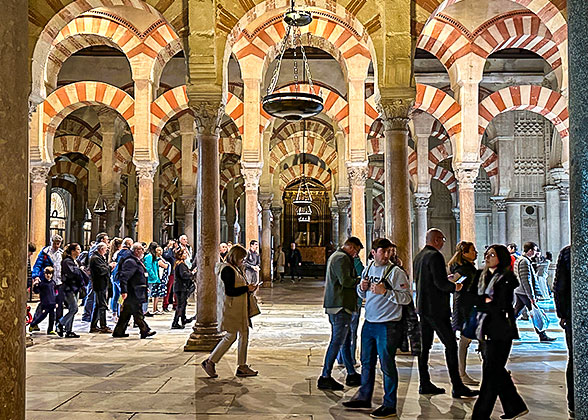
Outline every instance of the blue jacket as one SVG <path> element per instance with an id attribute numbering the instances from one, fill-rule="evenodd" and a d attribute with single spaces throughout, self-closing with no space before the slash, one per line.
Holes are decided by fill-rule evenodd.
<path id="1" fill-rule="evenodd" d="M 114 269 L 113 269 L 111 277 L 112 277 L 113 282 L 118 283 L 119 283 L 118 271 L 122 261 L 123 261 L 128 257 L 132 255 L 130 249 L 126 248 L 122 248 L 118 253 L 117 255 L 116 262 L 117 263 Z"/>
<path id="2" fill-rule="evenodd" d="M 119 274 L 121 294 L 127 293 L 129 299 L 137 301 L 139 303 L 143 303 L 147 302 L 147 281 L 145 265 L 138 259 L 134 256 L 133 256 L 124 260 L 119 270 Z"/>
<path id="3" fill-rule="evenodd" d="M 36 278 L 43 279 L 44 277 L 43 273 L 45 268 L 51 266 L 49 267 L 54 267 L 54 263 L 51 258 L 47 253 L 47 249 L 50 247 L 44 247 L 38 255 L 34 265 L 32 269 L 32 279 Z"/>

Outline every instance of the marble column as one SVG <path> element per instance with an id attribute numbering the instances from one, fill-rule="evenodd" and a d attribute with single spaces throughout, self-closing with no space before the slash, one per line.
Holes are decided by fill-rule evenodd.
<path id="1" fill-rule="evenodd" d="M 507 244 L 507 230 L 506 207 L 506 201 L 505 197 L 496 196 L 491 198 L 493 204 L 495 208 L 496 219 L 494 225 L 494 242 L 501 244 Z"/>
<path id="2" fill-rule="evenodd" d="M 220 124 L 224 110 L 220 102 L 208 101 L 190 101 L 190 105 L 194 112 L 197 130 L 198 169 L 197 174 L 197 190 L 199 195 L 205 199 L 197 200 L 197 207 L 196 211 L 200 226 L 195 243 L 198 272 L 196 277 L 197 293 L 197 314 L 193 330 L 184 348 L 185 351 L 211 351 L 222 337 L 218 329 L 217 298 L 217 279 L 214 268 L 219 259 L 218 246 L 220 242 L 220 184 L 218 143 Z"/>
<path id="3" fill-rule="evenodd" d="M 456 222 L 456 241 L 458 244 L 461 240 L 461 231 L 460 227 L 461 227 L 460 215 L 461 215 L 459 207 L 455 207 L 453 208 L 452 209 L 452 213 Z"/>
<path id="4" fill-rule="evenodd" d="M 520 203 L 516 202 L 508 202 L 507 200 L 506 207 L 507 238 L 507 243 L 515 243 L 519 246 L 519 250 L 522 246 L 521 239 L 522 234 L 521 231 L 521 216 Z"/>
<path id="5" fill-rule="evenodd" d="M 365 202 L 366 238 L 366 243 L 364 244 L 367 250 L 370 250 L 373 238 L 374 223 L 373 210 L 373 199 L 374 179 L 366 179 Z"/>
<path id="6" fill-rule="evenodd" d="M 570 216 L 569 193 L 569 186 L 560 186 L 560 243 L 562 247 L 570 243 Z"/>
<path id="7" fill-rule="evenodd" d="M 271 222 L 271 210 L 273 194 L 260 194 L 259 198 L 262 209 L 262 229 L 260 245 L 261 271 L 261 275 L 260 279 L 264 282 L 261 287 L 271 287 L 272 283 L 271 282 L 272 275 L 271 266 L 272 246 L 271 241 L 272 237 Z"/>
<path id="8" fill-rule="evenodd" d="M 339 240 L 339 214 L 338 207 L 334 206 L 330 208 L 331 212 L 332 234 L 331 242 L 336 246 L 338 246 Z"/>
<path id="9" fill-rule="evenodd" d="M 253 163 L 241 162 L 242 167 L 241 171 L 244 178 L 245 188 L 245 244 L 247 249 L 251 240 L 259 240 L 258 204 L 258 195 L 259 183 L 262 172 L 262 164 L 258 162 Z"/>
<path id="10" fill-rule="evenodd" d="M 226 217 L 228 233 L 228 241 L 236 244 L 235 232 L 236 210 L 236 205 L 234 185 L 234 181 L 231 181 L 227 186 Z"/>
<path id="11" fill-rule="evenodd" d="M 466 241 L 476 243 L 475 220 L 475 179 L 477 178 L 480 164 L 476 163 L 463 162 L 456 168 L 455 173 L 458 185 L 460 216 L 460 239 Z"/>
<path id="12" fill-rule="evenodd" d="M 382 104 L 385 137 L 384 166 L 385 180 L 384 184 L 385 192 L 384 198 L 385 202 L 385 225 L 386 237 L 398 246 L 398 256 L 403 262 L 407 270 L 411 271 L 412 252 L 410 208 L 410 197 L 408 163 L 408 114 L 412 101 L 399 99 L 394 101 Z"/>
<path id="13" fill-rule="evenodd" d="M 570 162 L 569 169 L 570 180 L 569 185 L 569 195 L 571 199 L 570 219 L 571 233 L 572 316 L 574 359 L 575 418 L 581 420 L 588 419 L 588 360 L 585 356 L 585 352 L 588 347 L 588 265 L 585 260 L 588 253 L 588 185 L 588 138 L 586 134 L 588 127 L 588 86 L 586 82 L 588 74 L 588 24 L 588 11 L 585 0 L 568 0 L 567 5 L 568 9 L 569 75 L 569 108 L 570 126 L 569 149 Z"/>
<path id="14" fill-rule="evenodd" d="M 282 247 L 281 234 L 281 222 L 282 208 L 274 205 L 271 208 L 273 218 L 272 227 L 272 233 L 274 240 L 274 249 L 278 249 Z"/>
<path id="15" fill-rule="evenodd" d="M 360 239 L 364 247 L 366 246 L 365 204 L 365 187 L 367 178 L 368 168 L 367 162 L 348 162 L 347 167 L 351 192 L 351 235 Z"/>
<path id="16" fill-rule="evenodd" d="M 350 220 L 349 215 L 350 197 L 345 195 L 337 195 L 336 200 L 338 205 L 339 217 L 339 246 L 342 246 L 346 239 L 350 236 L 349 234 Z"/>
<path id="17" fill-rule="evenodd" d="M 560 225 L 561 221 L 560 214 L 560 192 L 556 185 L 547 185 L 544 187 L 545 193 L 546 207 L 545 205 L 546 215 L 547 245 L 546 250 L 552 252 L 555 257 L 561 248 L 560 235 L 561 226 Z"/>
<path id="18" fill-rule="evenodd" d="M 148 162 L 142 163 L 136 162 L 136 171 L 139 179 L 138 202 L 138 221 L 137 225 L 138 235 L 138 241 L 149 243 L 154 240 L 153 222 L 154 208 L 154 200 L 153 193 L 154 177 L 157 170 L 157 163 Z"/>
<path id="19" fill-rule="evenodd" d="M 418 248 L 419 250 L 425 247 L 426 241 L 426 233 L 428 229 L 428 208 L 430 201 L 431 193 L 414 193 L 414 204 L 416 212 L 416 232 Z"/>
<path id="20" fill-rule="evenodd" d="M 184 233 L 187 237 L 190 244 L 195 244 L 194 240 L 195 236 L 194 226 L 195 216 L 196 200 L 194 196 L 182 196 L 181 198 L 184 209 Z"/>
<path id="21" fill-rule="evenodd" d="M 17 420 L 25 420 L 25 335 L 26 275 L 27 239 L 29 170 L 28 165 L 29 150 L 28 141 L 28 109 L 27 98 L 30 90 L 27 36 L 28 21 L 26 4 L 18 0 L 2 1 L 2 12 L 0 16 L 0 25 L 2 36 L 0 51 L 4 69 L 0 74 L 0 127 L 2 127 L 2 139 L 0 143 L 0 191 L 2 195 L 0 202 L 0 241 L 3 255 L 2 276 L 0 283 L 0 373 L 2 380 L 0 387 L 0 417 L 4 419 Z"/>
<path id="22" fill-rule="evenodd" d="M 30 237 L 30 241 L 36 245 L 38 253 L 48 242 L 46 237 L 47 235 L 47 181 L 50 168 L 50 163 L 44 165 L 40 165 L 31 166 L 30 170 L 31 190 L 31 196 L 32 200 L 31 204 Z"/>

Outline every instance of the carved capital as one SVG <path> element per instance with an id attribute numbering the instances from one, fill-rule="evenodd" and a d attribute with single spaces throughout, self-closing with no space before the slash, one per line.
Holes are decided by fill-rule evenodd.
<path id="1" fill-rule="evenodd" d="M 196 205 L 196 198 L 193 196 L 182 196 L 181 198 L 185 211 L 185 213 L 194 213 Z"/>
<path id="2" fill-rule="evenodd" d="M 557 187 L 560 191 L 560 199 L 567 200 L 569 195 L 569 176 L 566 172 L 564 168 L 554 168 L 550 170 L 550 174 L 554 181 Z"/>
<path id="3" fill-rule="evenodd" d="M 458 224 L 460 221 L 460 208 L 458 207 L 454 207 L 456 208 L 452 208 L 452 212 L 455 219 Z"/>
<path id="4" fill-rule="evenodd" d="M 262 172 L 262 163 L 254 162 L 256 163 L 246 162 L 241 162 L 241 172 L 244 178 L 245 190 L 253 191 L 257 191 L 259 187 L 259 183 Z"/>
<path id="5" fill-rule="evenodd" d="M 195 117 L 194 120 L 197 132 L 199 135 L 210 136 L 218 136 L 220 129 L 221 120 L 224 114 L 224 105 L 220 102 L 213 100 L 203 100 L 201 101 L 191 101 L 190 104 Z"/>
<path id="6" fill-rule="evenodd" d="M 405 98 L 399 98 L 395 99 L 388 99 L 384 100 L 382 99 L 378 105 L 378 111 L 382 117 L 383 122 L 386 130 L 407 130 L 409 121 L 409 113 L 413 105 L 414 101 L 413 99 Z"/>
<path id="7" fill-rule="evenodd" d="M 367 160 L 363 162 L 348 162 L 346 163 L 348 173 L 350 186 L 355 187 L 365 187 L 367 179 L 368 173 L 368 165 Z"/>
<path id="8" fill-rule="evenodd" d="M 116 211 L 118 208 L 120 200 L 122 195 L 120 193 L 116 193 L 112 195 L 104 195 L 103 197 L 108 211 Z"/>
<path id="9" fill-rule="evenodd" d="M 336 198 L 337 203 L 339 212 L 345 212 L 349 206 L 351 202 L 351 200 L 350 196 L 338 194 L 335 198 Z"/>
<path id="10" fill-rule="evenodd" d="M 494 197 L 490 197 L 493 204 L 496 208 L 498 212 L 505 212 L 507 203 L 506 201 L 506 197 L 498 196 Z"/>
<path id="11" fill-rule="evenodd" d="M 279 220 L 282 214 L 282 209 L 281 207 L 273 206 L 275 207 L 271 207 L 271 209 L 274 220 Z"/>
<path id="12" fill-rule="evenodd" d="M 414 205 L 416 209 L 424 210 L 428 209 L 428 208 L 430 201 L 431 193 L 415 193 L 414 196 Z"/>
<path id="13" fill-rule="evenodd" d="M 45 165 L 41 166 L 31 166 L 30 171 L 30 178 L 32 183 L 46 185 L 47 183 L 48 175 L 50 170 L 50 166 Z"/>
<path id="14" fill-rule="evenodd" d="M 152 182 L 156 173 L 158 165 L 158 162 L 135 162 L 137 175 L 140 180 L 148 180 Z"/>
<path id="15" fill-rule="evenodd" d="M 339 211 L 338 207 L 332 207 L 330 208 L 331 214 L 331 216 L 333 220 L 333 222 L 337 222 L 339 218 L 339 214 L 338 211 Z"/>
<path id="16" fill-rule="evenodd" d="M 269 211 L 272 209 L 273 199 L 273 194 L 269 193 L 269 194 L 265 193 L 263 194 L 259 194 L 258 199 L 262 208 L 263 211 Z"/>
<path id="17" fill-rule="evenodd" d="M 476 162 L 462 162 L 455 169 L 455 175 L 458 182 L 459 188 L 474 188 L 474 184 L 479 172 L 480 163 Z"/>

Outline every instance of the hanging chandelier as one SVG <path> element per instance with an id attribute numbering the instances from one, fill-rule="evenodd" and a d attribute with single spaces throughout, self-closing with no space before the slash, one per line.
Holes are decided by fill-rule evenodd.
<path id="1" fill-rule="evenodd" d="M 302 147 L 302 173 L 301 180 L 298 186 L 297 194 L 292 203 L 300 208 L 297 209 L 297 214 L 299 221 L 304 222 L 310 221 L 310 217 L 312 213 L 310 205 L 312 204 L 312 198 L 307 180 L 305 175 L 306 152 L 305 144 L 306 136 L 306 123 L 304 120 L 303 124 Z"/>
<path id="2" fill-rule="evenodd" d="M 93 213 L 98 214 L 105 214 L 107 211 L 107 204 L 102 194 L 99 194 L 93 207 Z"/>
<path id="3" fill-rule="evenodd" d="M 265 112 L 272 116 L 290 121 L 296 121 L 314 116 L 320 113 L 324 107 L 322 97 L 314 93 L 312 78 L 308 62 L 302 42 L 300 28 L 311 23 L 313 18 L 309 11 L 295 9 L 294 0 L 291 1 L 291 8 L 284 14 L 284 21 L 287 27 L 280 51 L 278 61 L 267 90 L 267 94 L 262 100 L 262 106 Z M 289 92 L 275 92 L 279 76 L 284 53 L 288 45 L 294 49 L 293 75 L 294 79 L 294 90 Z M 296 50 L 299 45 L 301 51 L 303 71 L 302 82 L 307 82 L 310 88 L 308 93 L 300 91 Z"/>
<path id="4" fill-rule="evenodd" d="M 312 214 L 312 210 L 310 206 L 305 206 L 307 207 L 300 207 L 298 208 L 296 213 L 298 217 L 298 221 L 301 222 L 310 222 L 310 219 Z"/>

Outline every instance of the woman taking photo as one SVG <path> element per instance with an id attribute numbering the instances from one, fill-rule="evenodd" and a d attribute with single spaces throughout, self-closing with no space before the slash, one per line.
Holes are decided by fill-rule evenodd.
<path id="1" fill-rule="evenodd" d="M 192 274 L 185 262 L 187 257 L 187 253 L 182 248 L 178 248 L 175 255 L 175 263 L 173 291 L 176 297 L 176 309 L 171 329 L 183 329 L 187 323 L 192 321 L 186 319 L 186 310 L 188 295 L 192 287 Z"/>
<path id="2" fill-rule="evenodd" d="M 78 310 L 78 293 L 81 288 L 85 287 L 89 280 L 87 276 L 79 267 L 76 260 L 82 251 L 78 243 L 72 243 L 65 248 L 64 255 L 61 264 L 61 273 L 64 290 L 64 300 L 67 306 L 68 311 L 57 323 L 57 328 L 59 336 L 63 337 L 65 332 L 65 338 L 78 338 L 81 337 L 72 331 L 74 318 Z"/>
<path id="3" fill-rule="evenodd" d="M 483 357 L 482 382 L 479 396 L 474 406 L 472 420 L 489 420 L 498 396 L 505 413 L 500 419 L 516 419 L 528 413 L 527 407 L 518 392 L 506 367 L 512 344 L 512 340 L 519 338 L 513 306 L 514 290 L 519 284 L 518 280 L 510 270 L 510 255 L 506 247 L 501 245 L 492 245 L 485 253 L 485 266 L 480 275 L 478 283 L 478 320 L 477 337 L 480 342 Z"/>
<path id="4" fill-rule="evenodd" d="M 223 317 L 221 325 L 221 330 L 228 332 L 217 345 L 208 358 L 201 365 L 210 378 L 217 378 L 215 366 L 239 336 L 238 349 L 238 365 L 236 376 L 242 377 L 255 376 L 259 373 L 251 369 L 246 362 L 250 322 L 248 306 L 249 298 L 249 293 L 253 293 L 257 289 L 257 285 L 247 285 L 244 272 L 244 260 L 248 252 L 240 245 L 234 245 L 229 251 L 226 258 L 226 263 L 221 264 L 220 277 L 224 286 L 224 300 Z"/>
<path id="5" fill-rule="evenodd" d="M 466 372 L 467 355 L 469 347 L 474 337 L 475 331 L 466 331 L 466 322 L 470 321 L 475 314 L 474 307 L 477 301 L 478 291 L 476 272 L 477 272 L 474 262 L 476 260 L 478 253 L 473 242 L 462 241 L 456 245 L 456 251 L 448 264 L 449 271 L 453 276 L 453 280 L 462 283 L 462 289 L 454 294 L 452 320 L 452 326 L 454 331 L 460 331 L 459 350 L 459 371 L 463 384 L 478 386 L 479 382 L 470 377 Z"/>

